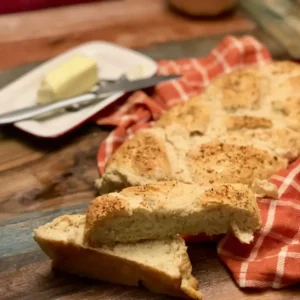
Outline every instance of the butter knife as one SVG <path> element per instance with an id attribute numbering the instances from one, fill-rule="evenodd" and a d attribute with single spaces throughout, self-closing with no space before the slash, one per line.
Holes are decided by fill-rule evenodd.
<path id="1" fill-rule="evenodd" d="M 154 76 L 150 78 L 134 80 L 123 80 L 108 84 L 104 87 L 98 87 L 95 91 L 87 93 L 74 97 L 62 100 L 48 104 L 41 104 L 20 109 L 9 112 L 8 113 L 0 114 L 0 125 L 9 124 L 33 118 L 47 113 L 56 110 L 63 109 L 74 106 L 88 105 L 94 102 L 101 101 L 116 93 L 121 92 L 128 92 L 153 86 L 164 81 L 176 79 L 182 76 L 180 75 L 169 75 L 165 76 Z"/>

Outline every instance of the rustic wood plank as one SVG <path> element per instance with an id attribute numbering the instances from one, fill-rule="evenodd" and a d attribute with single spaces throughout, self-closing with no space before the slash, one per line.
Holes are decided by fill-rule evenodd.
<path id="1" fill-rule="evenodd" d="M 93 40 L 107 40 L 131 48 L 140 48 L 149 46 L 156 43 L 162 43 L 174 40 L 183 40 L 196 37 L 202 37 L 241 31 L 252 31 L 255 27 L 255 23 L 247 19 L 238 11 L 218 19 L 205 19 L 197 20 L 184 17 L 174 13 L 166 7 L 166 2 L 162 0 L 143 1 L 137 0 L 126 0 L 122 1 L 111 1 L 64 7 L 52 9 L 0 16 L 0 68 L 4 69 L 26 63 L 44 60 L 56 55 L 81 43 Z"/>
<path id="2" fill-rule="evenodd" d="M 98 172 L 95 161 L 97 151 L 100 141 L 106 136 L 105 132 L 97 132 L 99 128 L 95 128 L 95 132 L 77 138 L 62 147 L 60 141 L 53 141 L 43 142 L 43 147 L 38 150 L 34 147 L 29 148 L 30 143 L 24 144 L 13 142 L 10 138 L 1 142 L 0 151 L 0 219 L 11 218 L 23 213 L 38 210 L 49 209 L 59 206 L 61 207 L 68 206 L 72 203 L 78 203 L 87 202 L 95 196 L 94 181 L 98 176 Z M 12 145 L 15 145 L 15 150 L 11 152 Z M 51 142 L 51 147 L 47 146 Z M 24 157 L 20 157 L 24 152 Z"/>
<path id="3" fill-rule="evenodd" d="M 86 203 L 75 205 L 77 204 L 72 204 L 72 206 L 66 207 L 62 207 L 58 206 L 54 209 L 50 210 L 40 210 L 33 213 L 26 213 L 18 218 L 16 217 L 11 219 L 5 223 L 5 219 L 1 221 L 0 234 L 1 245 L 0 252 L 0 257 L 3 259 L 9 257 L 14 256 L 32 251 L 37 249 L 37 245 L 33 239 L 32 236 L 34 229 L 44 224 L 49 222 L 55 218 L 61 215 L 68 214 L 85 213 L 86 209 L 88 205 L 88 201 L 84 202 Z"/>
<path id="4" fill-rule="evenodd" d="M 22 165 L 24 165 L 29 162 L 33 161 L 42 157 L 43 154 L 39 151 L 30 148 L 25 144 L 21 144 L 15 140 L 11 139 L 9 139 L 4 142 L 0 144 L 0 172 Z"/>

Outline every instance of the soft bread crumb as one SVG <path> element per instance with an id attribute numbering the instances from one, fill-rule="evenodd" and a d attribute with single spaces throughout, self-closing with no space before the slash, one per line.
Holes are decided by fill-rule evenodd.
<path id="1" fill-rule="evenodd" d="M 231 227 L 233 232 L 236 237 L 239 237 L 239 240 L 243 243 L 248 244 L 252 242 L 254 237 L 253 234 L 253 232 L 249 231 L 242 231 L 239 227 L 235 221 L 232 221 L 231 223 Z"/>
<path id="2" fill-rule="evenodd" d="M 263 180 L 255 179 L 252 185 L 252 188 L 257 197 L 261 198 L 265 197 L 269 197 L 275 199 L 279 198 L 278 197 L 278 191 L 277 186 L 271 183 L 266 180 Z"/>
<path id="3" fill-rule="evenodd" d="M 186 251 L 187 249 L 182 238 L 175 236 L 166 239 L 123 244 L 118 243 L 95 248 L 86 247 L 83 243 L 84 237 L 84 233 L 85 215 L 69 215 L 59 217 L 48 223 L 36 229 L 34 233 L 34 238 L 46 254 L 53 259 L 57 267 L 61 267 L 65 270 L 76 274 L 98 279 L 130 285 L 137 285 L 141 282 L 152 291 L 157 292 L 175 295 L 190 299 L 202 299 L 202 295 L 198 290 L 198 281 L 191 275 L 192 268 Z M 100 267 L 105 257 L 115 266 L 112 266 L 104 262 L 105 267 Z M 116 268 L 122 272 L 110 271 L 111 277 L 107 275 L 108 270 L 105 268 Z M 161 282 L 158 276 L 165 279 L 165 282 Z M 133 270 L 134 274 L 129 273 Z M 70 260 L 72 264 L 68 264 Z"/>

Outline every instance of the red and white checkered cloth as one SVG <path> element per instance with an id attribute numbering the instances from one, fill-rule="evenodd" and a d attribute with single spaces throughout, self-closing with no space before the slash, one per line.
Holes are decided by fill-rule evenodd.
<path id="1" fill-rule="evenodd" d="M 162 75 L 182 73 L 182 78 L 157 85 L 151 97 L 141 91 L 136 92 L 122 105 L 112 108 L 112 112 L 108 117 L 96 119 L 98 125 L 112 125 L 116 127 L 101 145 L 98 152 L 98 166 L 100 173 L 104 172 L 105 165 L 110 155 L 131 135 L 142 128 L 149 127 L 165 110 L 202 92 L 203 88 L 208 85 L 213 78 L 222 73 L 227 73 L 239 67 L 246 66 L 262 65 L 270 61 L 271 57 L 267 49 L 254 38 L 250 36 L 239 38 L 230 36 L 225 38 L 207 57 L 191 59 L 183 59 L 176 61 L 165 60 L 158 62 L 158 73 Z M 300 281 L 300 160 L 272 178 L 272 181 L 279 186 L 280 200 L 258 199 L 263 225 L 261 230 L 255 234 L 255 241 L 249 245 L 244 245 L 232 236 L 225 237 L 218 245 L 219 256 L 231 271 L 236 282 L 241 287 L 248 287 L 263 288 L 268 287 L 279 288 Z M 203 241 L 203 235 L 199 235 L 199 240 Z M 195 241 L 195 237 L 191 240 Z"/>
<path id="2" fill-rule="evenodd" d="M 287 170 L 283 170 L 273 176 L 270 181 L 278 186 L 279 190 L 279 199 L 258 199 L 258 203 L 260 210 L 262 221 L 262 227 L 259 232 L 255 233 L 254 241 L 249 245 L 241 244 L 235 237 L 227 235 L 218 245 L 218 254 L 231 271 L 235 280 L 240 287 L 245 287 L 262 288 L 271 287 L 277 289 L 287 286 L 300 281 L 300 158 L 290 166 Z"/>

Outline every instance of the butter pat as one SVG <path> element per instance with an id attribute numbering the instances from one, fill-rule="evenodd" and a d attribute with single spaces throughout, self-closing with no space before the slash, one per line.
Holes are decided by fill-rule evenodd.
<path id="1" fill-rule="evenodd" d="M 145 69 L 143 65 L 139 64 L 140 65 L 137 65 L 133 68 L 128 71 L 127 71 L 126 75 L 127 79 L 132 80 L 136 80 L 140 78 L 143 78 L 145 73 L 145 72 L 144 68 Z"/>
<path id="2" fill-rule="evenodd" d="M 52 70 L 44 76 L 38 91 L 38 98 L 37 102 L 43 104 L 52 102 L 67 98 L 76 96 L 86 92 L 90 91 L 94 84 L 98 81 L 98 77 L 97 64 L 95 60 L 91 58 L 81 55 L 76 55 L 56 68 Z"/>

